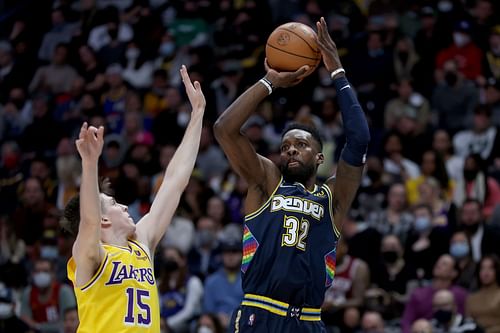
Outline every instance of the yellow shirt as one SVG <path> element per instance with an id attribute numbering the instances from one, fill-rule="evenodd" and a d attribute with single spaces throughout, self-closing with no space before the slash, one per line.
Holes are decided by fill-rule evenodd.
<path id="1" fill-rule="evenodd" d="M 129 240 L 128 247 L 122 247 L 103 244 L 106 254 L 95 275 L 83 286 L 74 288 L 77 300 L 80 323 L 77 332 L 82 333 L 91 332 L 95 333 L 106 332 L 120 333 L 125 332 L 160 332 L 159 300 L 150 253 L 145 246 L 133 240 Z M 71 257 L 67 265 L 69 278 L 76 286 L 76 263 Z"/>

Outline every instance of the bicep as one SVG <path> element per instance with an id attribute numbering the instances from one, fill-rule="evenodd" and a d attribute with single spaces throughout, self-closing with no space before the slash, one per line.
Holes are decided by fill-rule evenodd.
<path id="1" fill-rule="evenodd" d="M 339 162 L 334 183 L 331 179 L 328 183 L 328 185 L 332 191 L 333 195 L 334 215 L 334 221 L 338 230 L 341 230 L 342 223 L 354 199 L 361 181 L 363 166 L 357 167 L 348 164 L 341 159 Z"/>

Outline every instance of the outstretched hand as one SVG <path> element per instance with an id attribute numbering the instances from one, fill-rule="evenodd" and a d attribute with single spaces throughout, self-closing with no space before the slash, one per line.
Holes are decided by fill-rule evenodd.
<path id="1" fill-rule="evenodd" d="M 269 66 L 267 62 L 267 57 L 264 62 L 264 66 L 267 73 L 265 77 L 272 83 L 274 87 L 279 88 L 285 88 L 297 85 L 309 74 L 310 67 L 306 65 L 303 66 L 294 72 L 279 72 L 273 69 Z"/>
<path id="2" fill-rule="evenodd" d="M 342 67 L 339 57 L 337 47 L 335 43 L 332 39 L 328 32 L 328 29 L 324 17 L 321 17 L 320 20 L 316 24 L 318 32 L 317 37 L 317 42 L 321 52 L 323 61 L 326 68 L 328 72 L 332 72 L 337 69 Z"/>
<path id="3" fill-rule="evenodd" d="M 181 65 L 180 74 L 185 87 L 186 92 L 192 107 L 192 111 L 194 114 L 199 113 L 203 114 L 206 105 L 206 101 L 199 82 L 195 80 L 194 84 L 192 83 L 188 73 L 185 65 Z"/>
<path id="4" fill-rule="evenodd" d="M 102 151 L 104 139 L 103 140 L 104 132 L 104 126 L 97 128 L 93 126 L 88 126 L 86 121 L 82 126 L 79 135 L 79 137 L 76 141 L 77 149 L 82 159 L 83 160 L 97 162 Z"/>

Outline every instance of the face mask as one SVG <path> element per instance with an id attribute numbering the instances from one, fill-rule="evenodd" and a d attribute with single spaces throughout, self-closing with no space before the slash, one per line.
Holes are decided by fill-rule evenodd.
<path id="1" fill-rule="evenodd" d="M 207 230 L 200 230 L 202 231 L 198 231 L 196 234 L 197 243 L 201 246 L 210 246 L 215 241 L 215 237 L 213 233 L 211 231 Z"/>
<path id="2" fill-rule="evenodd" d="M 214 331 L 210 328 L 206 326 L 200 326 L 197 331 L 197 333 L 214 333 Z"/>
<path id="3" fill-rule="evenodd" d="M 474 234 L 476 233 L 479 227 L 479 223 L 469 225 L 463 224 L 463 227 L 465 230 L 469 235 Z"/>
<path id="4" fill-rule="evenodd" d="M 163 264 L 163 268 L 164 266 L 165 271 L 170 272 L 176 271 L 179 267 L 178 263 L 174 260 L 168 259 L 167 258 Z"/>
<path id="5" fill-rule="evenodd" d="M 450 249 L 450 254 L 455 258 L 462 258 L 466 257 L 469 253 L 469 246 L 467 242 L 459 242 L 451 244 Z"/>
<path id="6" fill-rule="evenodd" d="M 129 48 L 128 50 L 127 48 L 126 55 L 127 59 L 137 59 L 139 57 L 140 53 L 139 49 L 133 48 Z"/>
<path id="7" fill-rule="evenodd" d="M 399 257 L 397 252 L 395 251 L 384 251 L 383 253 L 382 251 L 382 256 L 384 260 L 384 261 L 390 264 L 395 263 L 398 259 Z"/>
<path id="8" fill-rule="evenodd" d="M 456 82 L 458 81 L 458 77 L 456 73 L 452 72 L 446 72 L 444 76 L 444 78 L 448 86 L 455 86 Z"/>
<path id="9" fill-rule="evenodd" d="M 159 52 L 162 56 L 166 57 L 170 57 L 174 52 L 175 48 L 175 44 L 172 42 L 165 42 L 160 45 Z"/>
<path id="10" fill-rule="evenodd" d="M 430 229 L 431 225 L 430 219 L 426 217 L 420 217 L 416 218 L 414 226 L 415 230 L 420 233 L 424 232 Z"/>
<path id="11" fill-rule="evenodd" d="M 44 272 L 40 272 L 35 274 L 34 273 L 33 280 L 34 284 L 39 288 L 44 288 L 48 287 L 51 283 L 52 278 L 50 273 Z"/>
<path id="12" fill-rule="evenodd" d="M 476 178 L 477 172 L 474 170 L 464 170 L 463 175 L 464 173 L 464 178 L 468 181 L 472 181 Z"/>
<path id="13" fill-rule="evenodd" d="M 57 258 L 59 254 L 58 252 L 58 248 L 55 246 L 42 246 L 41 249 L 41 253 L 40 251 L 41 258 L 48 259 L 53 259 Z"/>
<path id="14" fill-rule="evenodd" d="M 13 308 L 12 304 L 6 303 L 0 303 L 0 319 L 4 319 L 9 318 L 13 315 Z"/>
<path id="15" fill-rule="evenodd" d="M 453 39 L 456 46 L 460 48 L 464 46 L 469 43 L 470 39 L 470 37 L 462 33 L 456 32 L 454 33 L 453 34 Z"/>
<path id="16" fill-rule="evenodd" d="M 447 310 L 439 310 L 434 313 L 434 317 L 438 322 L 442 324 L 446 324 L 450 322 L 452 318 L 453 314 L 451 311 Z"/>
<path id="17" fill-rule="evenodd" d="M 446 12 L 450 12 L 453 8 L 453 4 L 449 1 L 443 0 L 445 1 L 439 1 L 437 6 L 440 11 L 446 13 Z"/>

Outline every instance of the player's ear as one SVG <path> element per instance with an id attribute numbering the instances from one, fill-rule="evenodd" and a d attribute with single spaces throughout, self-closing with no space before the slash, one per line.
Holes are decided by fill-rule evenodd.
<path id="1" fill-rule="evenodd" d="M 317 165 L 320 165 L 324 163 L 324 154 L 322 153 L 317 153 L 316 157 L 317 159 Z"/>

